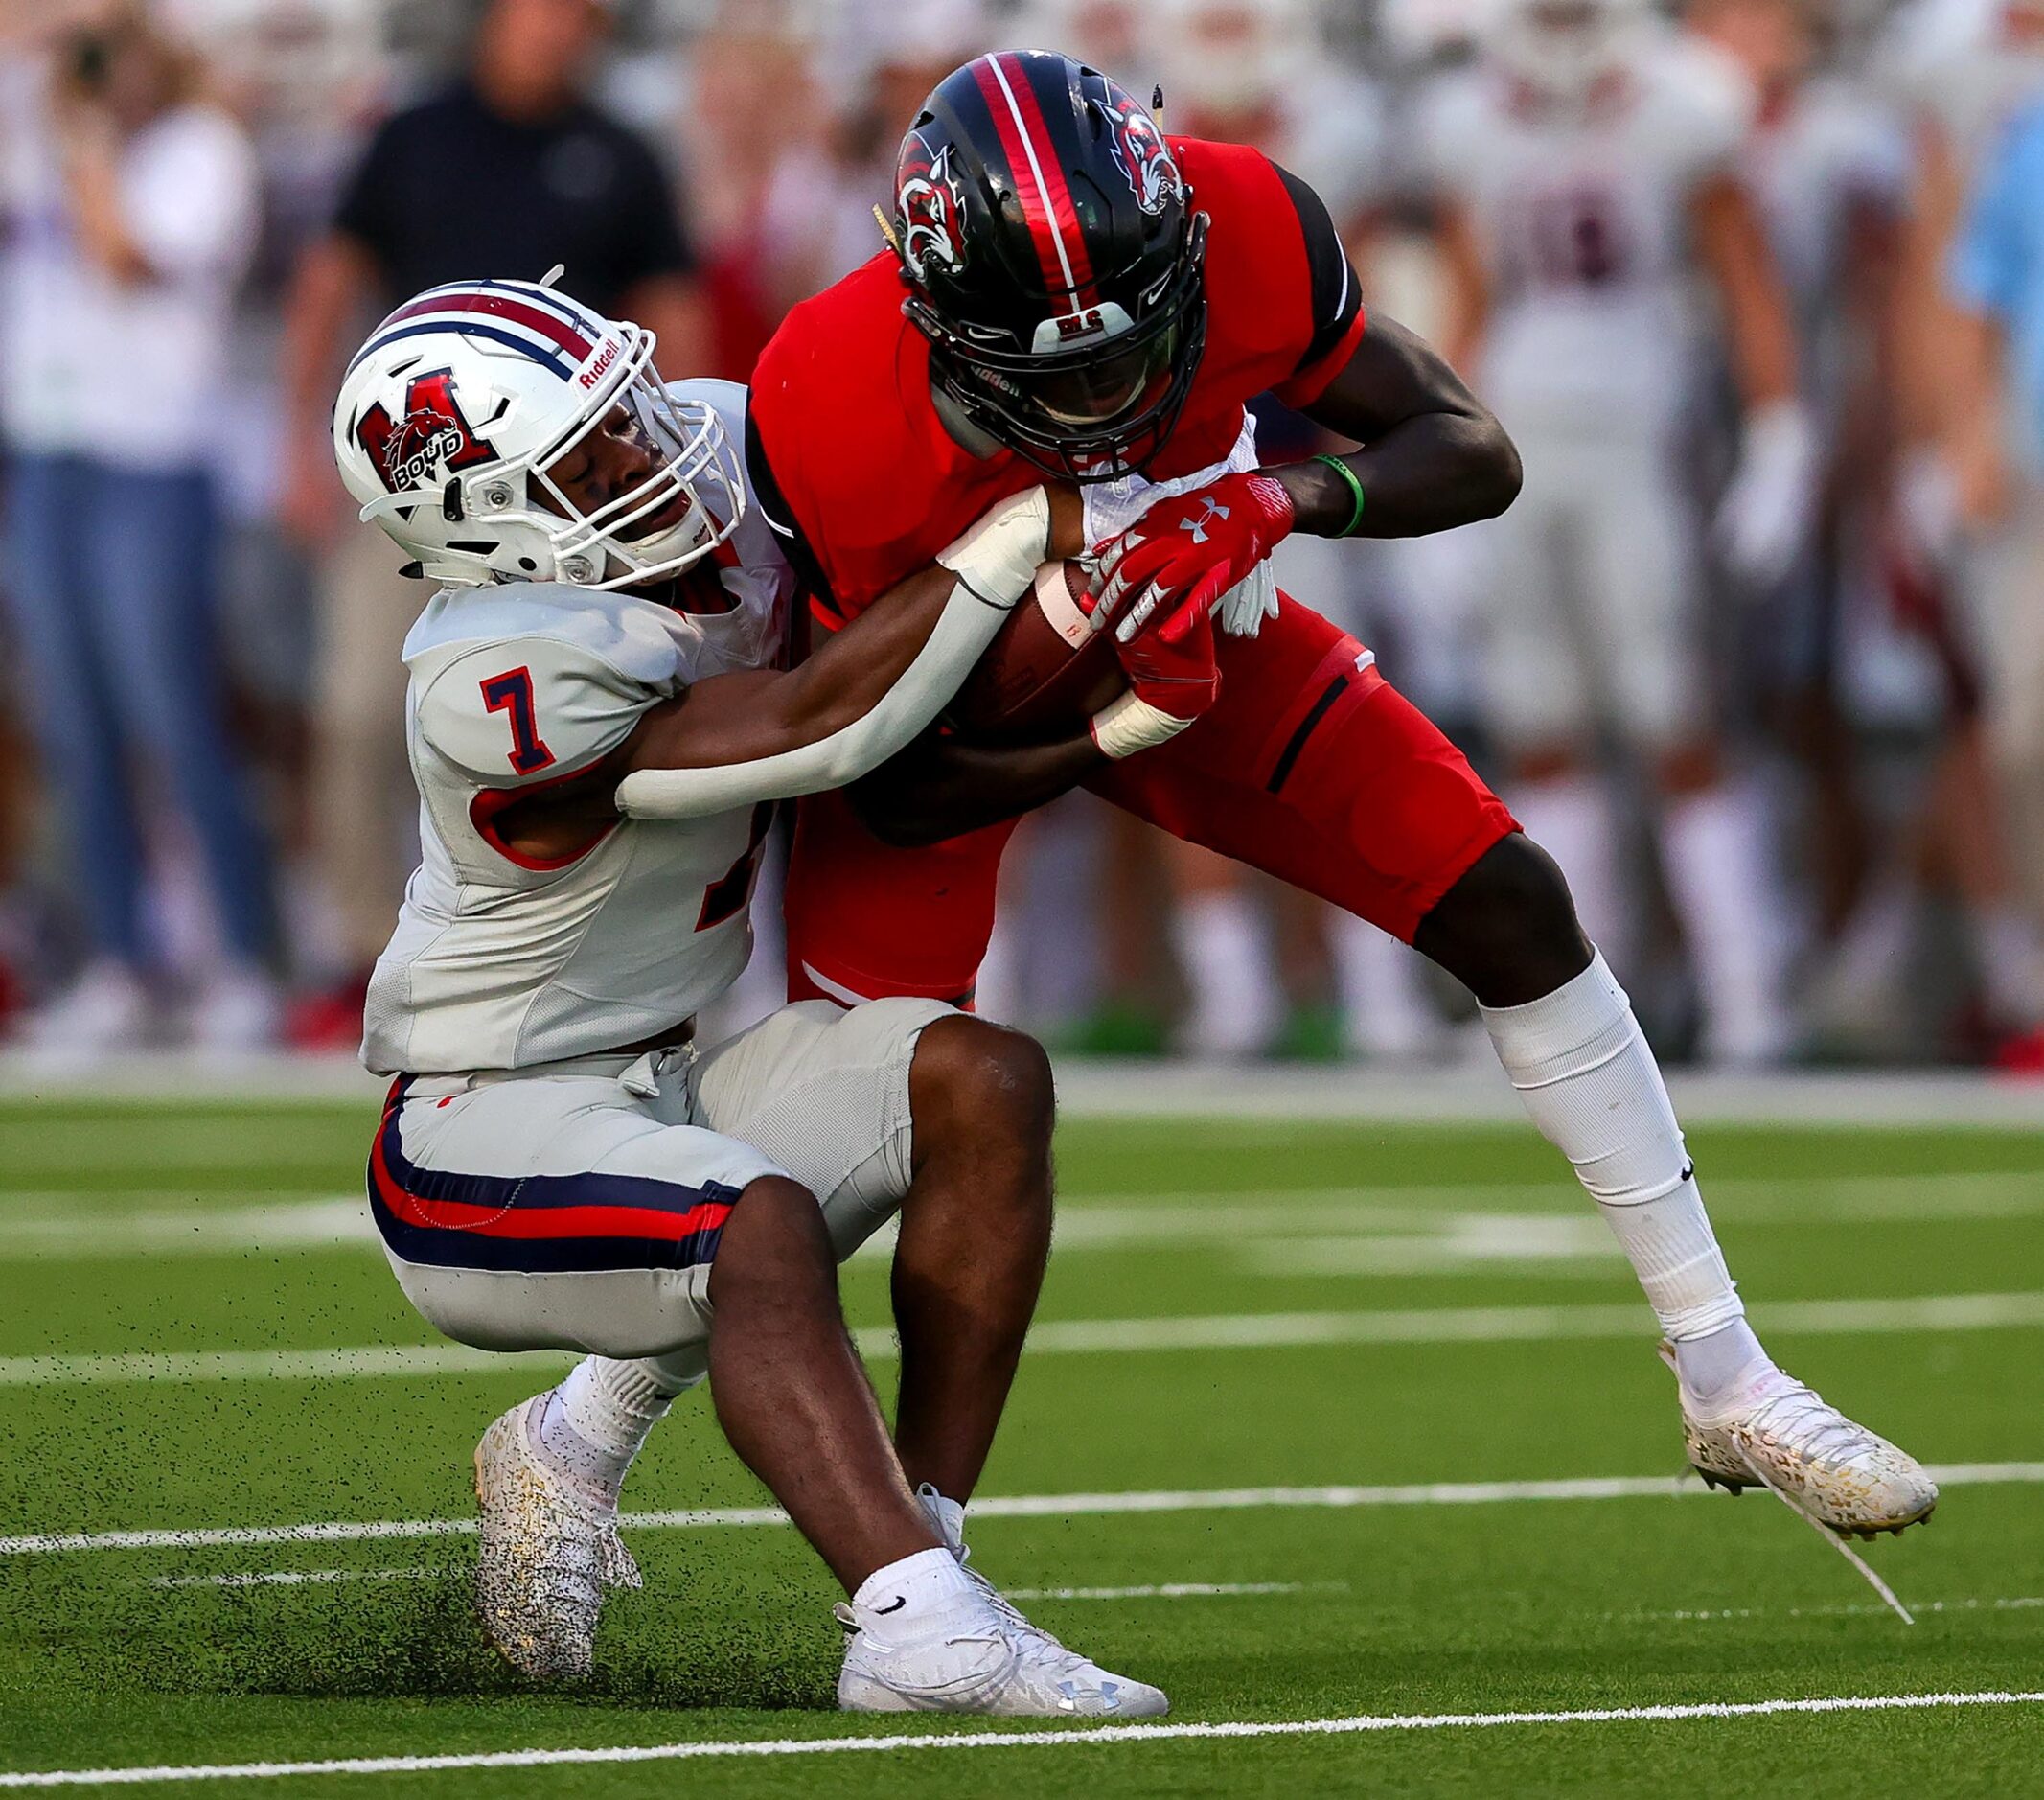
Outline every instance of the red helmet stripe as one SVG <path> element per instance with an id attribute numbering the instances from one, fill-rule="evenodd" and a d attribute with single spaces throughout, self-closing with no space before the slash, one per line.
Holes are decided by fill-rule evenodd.
<path id="1" fill-rule="evenodd" d="M 974 62 L 974 71 L 1007 156 L 1047 288 L 1085 296 L 1093 277 L 1069 193 L 1036 100 L 1012 55 L 988 55 Z M 1047 166 L 1037 146 L 1049 153 Z"/>
<path id="2" fill-rule="evenodd" d="M 392 313 L 383 323 L 387 326 L 411 317 L 439 313 L 486 315 L 518 324 L 540 335 L 580 361 L 591 355 L 596 347 L 589 339 L 556 315 L 517 298 L 501 293 L 444 291 L 420 298 Z"/>
<path id="3" fill-rule="evenodd" d="M 1068 254 L 1074 288 L 1083 301 L 1091 304 L 1093 272 L 1065 170 L 1055 156 L 1054 142 L 1034 89 L 1024 78 L 1018 58 L 1010 52 L 998 58 L 1009 76 L 1008 85 L 1021 110 L 1026 141 L 1045 147 L 1042 164 L 1032 162 L 1032 169 L 1044 189 L 1058 238 Z"/>

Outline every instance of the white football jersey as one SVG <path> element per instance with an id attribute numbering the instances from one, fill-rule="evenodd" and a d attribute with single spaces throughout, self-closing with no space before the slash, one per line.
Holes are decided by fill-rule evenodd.
<path id="1" fill-rule="evenodd" d="M 1780 116 L 1769 119 L 1748 139 L 1739 158 L 1745 180 L 1756 199 L 1799 331 L 1806 393 L 1827 411 L 1842 377 L 1840 326 L 1846 312 L 1847 253 L 1853 216 L 1861 209 L 1898 219 L 1906 208 L 1912 173 L 1910 143 L 1902 122 L 1862 91 L 1836 79 L 1822 78 L 1803 85 Z"/>
<path id="2" fill-rule="evenodd" d="M 682 612 L 627 593 L 527 584 L 442 590 L 406 637 L 408 749 L 420 798 L 423 857 L 369 988 L 361 1060 L 377 1073 L 448 1073 L 518 1067 L 621 1047 L 678 1025 L 723 991 L 745 968 L 750 953 L 749 891 L 772 808 L 764 805 L 685 822 L 618 819 L 575 854 L 544 861 L 517 853 L 492 825 L 516 796 L 584 771 L 619 747 L 648 709 L 707 676 L 773 664 L 783 647 L 794 577 L 757 507 L 752 504 L 720 557 L 720 581 L 735 604 L 723 614 Z M 676 382 L 673 392 L 715 404 L 734 444 L 744 442 L 746 390 L 730 382 Z"/>
<path id="3" fill-rule="evenodd" d="M 1607 431 L 1616 422 L 1655 430 L 1670 419 L 1683 395 L 1695 336 L 1689 300 L 1688 203 L 1704 180 L 1732 167 L 1751 113 L 1751 91 L 1719 57 L 1683 40 L 1655 38 L 1641 48 L 1595 108 L 1578 119 L 1527 104 L 1523 88 L 1504 69 L 1486 66 L 1444 79 L 1422 104 L 1419 144 L 1430 186 L 1467 208 L 1489 279 L 1490 304 L 1479 389 L 1511 427 Z"/>

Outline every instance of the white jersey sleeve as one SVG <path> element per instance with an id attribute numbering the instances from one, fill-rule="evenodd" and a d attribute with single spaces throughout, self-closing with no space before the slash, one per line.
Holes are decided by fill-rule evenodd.
<path id="1" fill-rule="evenodd" d="M 663 698 L 661 692 L 617 669 L 581 643 L 556 638 L 530 638 L 471 648 L 440 668 L 417 694 L 417 728 L 420 740 L 432 752 L 482 787 L 515 788 L 560 778 L 597 764 L 626 740 L 647 709 Z"/>
<path id="2" fill-rule="evenodd" d="M 469 608 L 474 617 L 465 632 L 434 635 L 412 652 L 415 735 L 422 747 L 480 787 L 516 788 L 574 773 L 598 762 L 623 743 L 647 710 L 683 686 L 683 651 L 675 635 L 649 622 L 647 610 L 586 603 L 576 608 L 552 607 L 544 617 L 527 617 L 537 599 L 521 597 Z"/>

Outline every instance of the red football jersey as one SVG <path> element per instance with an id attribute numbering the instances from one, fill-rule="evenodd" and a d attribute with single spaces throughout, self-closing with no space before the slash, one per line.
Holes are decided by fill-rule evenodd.
<path id="1" fill-rule="evenodd" d="M 794 308 L 764 351 L 752 378 L 747 448 L 755 487 L 771 522 L 792 542 L 819 622 L 832 629 L 918 569 L 997 501 L 1046 479 L 1036 467 L 1005 449 L 981 458 L 950 436 L 931 399 L 929 341 L 901 313 L 907 287 L 896 257 L 884 251 L 825 291 Z M 1193 208 L 1209 216 L 1205 275 L 1208 317 L 1204 356 L 1172 435 L 1143 473 L 1156 480 L 1183 475 L 1226 457 L 1241 432 L 1246 402 L 1268 389 L 1294 406 L 1308 404 L 1348 359 L 1366 325 L 1356 281 L 1324 206 L 1307 187 L 1253 149 L 1213 142 L 1172 139 Z"/>

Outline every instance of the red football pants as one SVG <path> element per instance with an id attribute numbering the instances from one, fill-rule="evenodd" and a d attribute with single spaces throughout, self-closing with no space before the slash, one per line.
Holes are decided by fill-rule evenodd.
<path id="1" fill-rule="evenodd" d="M 1255 638 L 1219 637 L 1222 689 L 1214 707 L 1174 740 L 1108 768 L 1087 785 L 1107 799 L 1180 837 L 1278 877 L 1409 941 L 1429 911 L 1484 852 L 1518 826 L 1447 737 L 1386 681 L 1361 644 L 1288 596 Z M 866 831 L 839 792 L 801 801 L 786 895 L 790 999 L 917 995 L 967 1003 L 993 928 L 999 858 L 1015 827 L 1012 820 L 926 848 L 889 848 Z"/>

